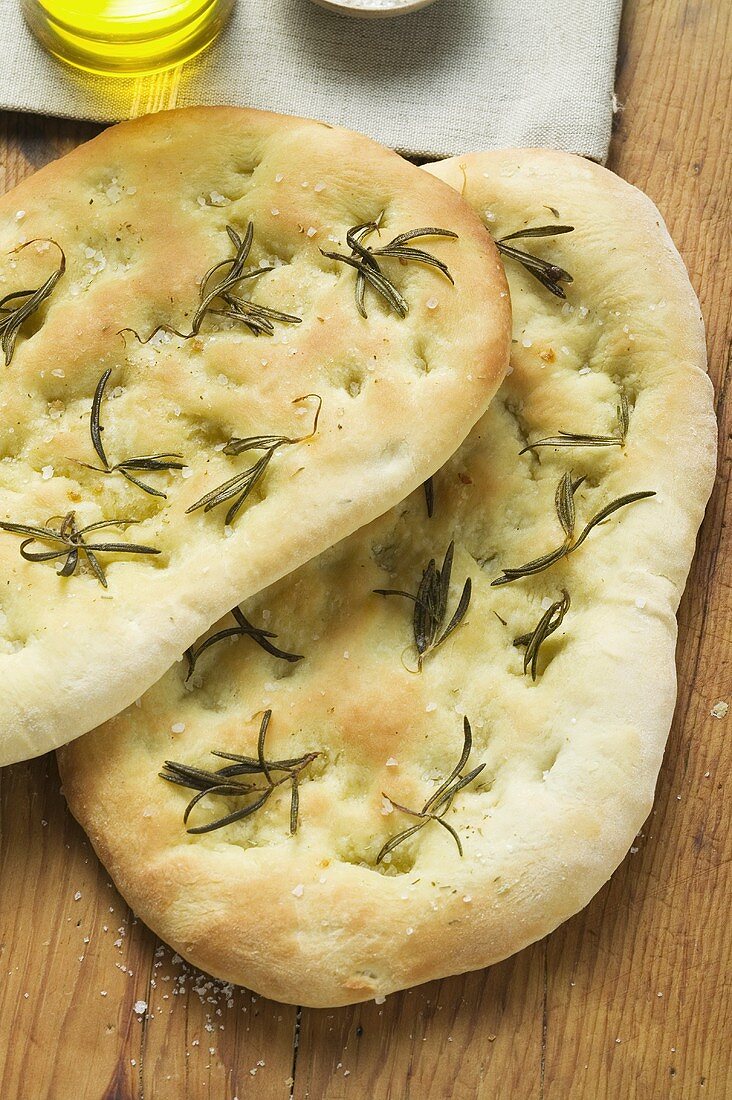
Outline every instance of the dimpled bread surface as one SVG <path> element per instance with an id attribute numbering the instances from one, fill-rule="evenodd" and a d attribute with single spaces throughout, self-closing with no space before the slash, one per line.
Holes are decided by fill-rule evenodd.
<path id="1" fill-rule="evenodd" d="M 243 606 L 251 622 L 277 633 L 277 645 L 304 658 L 296 663 L 274 658 L 246 637 L 220 641 L 200 656 L 189 680 L 185 662 L 176 666 L 133 707 L 59 754 L 68 803 L 134 911 L 186 958 L 217 976 L 294 1004 L 332 1006 L 382 996 L 412 984 L 494 963 L 549 932 L 588 902 L 622 860 L 649 812 L 675 701 L 675 616 L 713 476 L 716 434 L 698 304 L 657 210 L 647 198 L 606 170 L 575 157 L 533 149 L 455 158 L 432 169 L 464 195 L 495 237 L 546 224 L 571 224 L 573 232 L 513 243 L 571 272 L 566 303 L 552 295 L 515 260 L 506 259 L 514 312 L 511 368 L 498 394 L 467 440 L 434 478 L 434 515 L 429 519 L 422 490 Z M 165 782 L 158 774 L 166 759 L 212 770 L 225 764 L 212 750 L 253 755 L 264 710 L 273 711 L 265 748 L 270 760 L 320 754 L 301 774 L 298 828 L 290 835 L 290 787 L 285 783 L 252 815 L 203 835 L 187 833 L 182 814 L 194 791 Z M 452 539 L 456 543 L 445 626 L 469 577 L 473 592 L 467 612 L 448 639 L 416 665 L 411 600 L 374 594 L 375 588 L 415 592 L 431 557 L 440 565 Z M 565 538 L 554 507 L 557 484 L 570 469 L 575 482 L 576 534 L 607 504 L 632 492 L 656 492 L 616 511 L 574 551 L 540 572 L 495 586 L 505 570 L 548 554 Z M 486 765 L 453 799 L 444 816 L 461 843 L 436 821 L 414 817 L 447 779 L 460 759 L 465 715 L 472 725 L 472 753 L 461 774 Z M 572 601 L 561 624 L 541 645 L 534 681 L 514 640 L 531 631 L 564 590 Z M 187 826 L 197 828 L 246 804 L 246 798 L 211 793 L 192 808 Z M 619 438 L 607 446 L 522 449 L 560 431 Z M 422 820 L 424 826 L 380 857 L 389 841 Z M 616 413 L 626 397 L 628 436 L 622 441 Z M 466 329 L 479 321 L 466 311 Z"/>
<path id="2" fill-rule="evenodd" d="M 41 286 L 65 257 L 67 267 L 45 302 L 21 323 L 9 363 L 0 365 L 0 522 L 59 532 L 65 516 L 76 529 L 117 522 L 82 535 L 90 546 L 141 545 L 159 554 L 99 550 L 106 589 L 83 549 L 41 537 L 26 545 L 23 531 L 0 530 L 0 680 L 0 764 L 35 755 L 75 737 L 127 706 L 164 673 L 194 639 L 238 600 L 250 596 L 394 505 L 447 459 L 486 408 L 509 363 L 510 307 L 501 261 L 477 217 L 453 190 L 363 136 L 314 122 L 248 110 L 203 108 L 158 114 L 112 128 L 32 177 L 0 200 L 0 269 L 3 295 Z M 362 317 L 355 306 L 356 270 L 322 251 L 349 255 L 348 228 L 380 218 L 380 228 L 365 244 L 374 248 L 409 230 L 434 227 L 456 233 L 413 241 L 448 266 L 455 285 L 436 267 L 396 257 L 380 263 L 409 307 L 404 318 L 367 286 Z M 257 335 L 227 312 L 221 299 L 194 325 L 203 276 L 217 264 L 214 282 L 229 272 L 235 249 L 227 225 L 243 238 L 251 222 L 253 233 L 245 280 L 235 289 L 258 306 L 301 320 L 274 320 L 272 333 Z M 226 523 L 229 502 L 186 513 L 195 503 L 269 454 L 265 447 L 225 454 L 230 438 L 284 437 L 235 518 Z M 91 436 L 92 403 L 98 384 L 109 371 L 98 414 L 108 465 L 166 452 L 185 469 L 127 470 L 157 493 L 142 489 L 117 469 L 106 473 Z M 28 555 L 60 553 L 58 558 L 25 561 Z"/>

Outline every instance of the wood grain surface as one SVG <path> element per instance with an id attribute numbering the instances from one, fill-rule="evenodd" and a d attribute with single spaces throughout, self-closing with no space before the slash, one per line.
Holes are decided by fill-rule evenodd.
<path id="1" fill-rule="evenodd" d="M 732 1097 L 732 898 L 732 715 L 714 717 L 715 703 L 732 700 L 732 561 L 728 507 L 732 414 L 729 407 L 731 265 L 730 261 L 732 6 L 725 0 L 627 0 L 622 26 L 617 89 L 622 110 L 617 117 L 609 167 L 648 192 L 660 207 L 689 268 L 706 320 L 721 433 L 720 469 L 680 616 L 679 700 L 653 813 L 622 866 L 586 910 L 534 947 L 489 970 L 432 984 L 367 1005 L 327 1012 L 284 1007 L 223 986 L 186 967 L 127 910 L 63 803 L 53 756 L 0 772 L 0 1099 L 5 1100 L 288 1100 L 504 1100 L 643 1100 Z M 0 116 L 0 186 L 3 190 L 96 132 L 90 125 L 20 116 Z"/>

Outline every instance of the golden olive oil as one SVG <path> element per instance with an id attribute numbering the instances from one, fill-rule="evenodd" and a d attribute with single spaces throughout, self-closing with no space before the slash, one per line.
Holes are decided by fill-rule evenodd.
<path id="1" fill-rule="evenodd" d="M 156 72 L 180 63 L 202 51 L 216 37 L 231 11 L 234 0 L 21 0 L 26 21 L 37 38 L 52 54 L 81 69 L 91 72 L 128 76 Z"/>

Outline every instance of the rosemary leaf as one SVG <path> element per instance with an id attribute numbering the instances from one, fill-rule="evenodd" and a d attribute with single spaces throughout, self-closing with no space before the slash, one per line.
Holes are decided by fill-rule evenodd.
<path id="1" fill-rule="evenodd" d="M 190 647 L 185 654 L 188 662 L 187 681 L 192 676 L 198 659 L 212 646 L 228 638 L 245 636 L 251 638 L 263 649 L 274 657 L 293 663 L 303 659 L 303 655 L 286 652 L 275 646 L 270 640 L 277 637 L 276 633 L 253 626 L 245 617 L 238 606 L 230 611 L 236 621 L 237 625 L 225 628 L 210 636 L 197 647 Z"/>
<path id="2" fill-rule="evenodd" d="M 525 675 L 530 668 L 532 681 L 536 681 L 539 652 L 543 643 L 561 624 L 570 606 L 570 597 L 567 591 L 563 589 L 561 598 L 550 605 L 543 614 L 533 631 L 515 638 L 513 645 L 526 647 L 523 663 L 523 671 Z"/>
<path id="3" fill-rule="evenodd" d="M 15 255 L 33 243 L 51 243 L 60 251 L 61 259 L 58 268 L 37 288 L 12 292 L 0 299 L 0 342 L 6 365 L 10 364 L 14 353 L 18 336 L 24 323 L 50 296 L 57 283 L 66 271 L 66 259 L 64 251 L 58 243 L 51 239 L 37 239 L 26 242 L 13 250 Z"/>
<path id="4" fill-rule="evenodd" d="M 565 292 L 560 284 L 573 282 L 572 276 L 562 268 L 558 266 L 517 248 L 507 242 L 525 238 L 541 238 L 573 232 L 575 227 L 566 225 L 553 225 L 528 228 L 505 236 L 496 241 L 497 248 L 503 255 L 519 262 L 536 279 L 555 296 L 562 299 L 566 298 Z"/>
<path id="5" fill-rule="evenodd" d="M 575 227 L 568 225 L 546 225 L 548 226 L 530 227 L 505 236 L 500 241 L 507 241 L 519 239 L 536 238 L 565 234 L 574 231 Z"/>
<path id="6" fill-rule="evenodd" d="M 212 755 L 237 762 L 215 771 L 166 760 L 159 776 L 167 781 L 197 791 L 184 810 L 183 822 L 186 826 L 191 812 L 205 795 L 254 798 L 242 807 L 205 824 L 187 829 L 190 834 L 208 833 L 252 815 L 265 804 L 277 788 L 289 783 L 291 791 L 289 825 L 291 835 L 297 831 L 299 815 L 299 778 L 302 773 L 321 753 L 311 752 L 290 760 L 268 761 L 265 752 L 265 742 L 272 714 L 272 710 L 266 710 L 262 718 L 257 741 L 257 757 L 243 757 L 212 749 Z M 264 784 L 241 782 L 236 778 L 240 774 L 256 776 L 264 780 Z M 275 778 L 277 772 L 285 773 Z"/>
<path id="7" fill-rule="evenodd" d="M 448 777 L 426 801 L 420 810 L 414 810 L 404 806 L 392 799 L 384 792 L 384 797 L 389 799 L 394 808 L 408 815 L 419 819 L 417 824 L 409 827 L 391 838 L 383 845 L 376 858 L 377 865 L 398 846 L 421 830 L 432 820 L 447 830 L 454 839 L 460 856 L 463 856 L 462 844 L 456 830 L 445 821 L 444 817 L 459 792 L 475 780 L 485 767 L 485 763 L 481 763 L 466 775 L 461 775 L 472 750 L 472 732 L 468 718 L 464 717 L 463 725 L 464 737 L 463 749 L 459 760 Z"/>
<path id="8" fill-rule="evenodd" d="M 4 522 L 0 522 L 0 529 L 7 532 L 27 536 L 20 546 L 20 553 L 24 560 L 31 562 L 43 562 L 61 558 L 66 559 L 58 572 L 59 577 L 73 576 L 82 557 L 87 561 L 102 586 L 107 587 L 106 577 L 97 557 L 101 553 L 117 553 L 147 555 L 158 555 L 162 551 L 142 544 L 108 542 L 87 543 L 84 536 L 94 531 L 111 527 L 123 527 L 138 521 L 128 519 L 122 519 L 98 522 L 82 528 L 76 527 L 75 514 L 72 510 L 65 516 L 57 527 L 51 526 L 51 520 L 46 527 Z M 28 549 L 34 542 L 44 542 L 57 548 L 49 551 L 35 551 Z"/>
<path id="9" fill-rule="evenodd" d="M 574 493 L 577 487 L 573 482 L 571 474 L 567 471 L 559 481 L 555 495 L 555 506 L 558 518 L 567 537 L 570 541 L 574 535 L 575 516 Z"/>
<path id="10" fill-rule="evenodd" d="M 621 392 L 620 404 L 617 409 L 618 435 L 601 435 L 570 433 L 560 430 L 557 435 L 538 440 L 521 448 L 520 455 L 537 448 L 546 446 L 557 447 L 590 447 L 625 446 L 629 424 L 629 409 L 627 396 Z"/>
<path id="11" fill-rule="evenodd" d="M 414 642 L 418 656 L 418 670 L 421 670 L 424 658 L 439 647 L 462 622 L 469 607 L 472 590 L 472 582 L 470 576 L 466 579 L 455 611 L 447 626 L 443 628 L 447 612 L 447 606 L 454 552 L 454 540 L 447 549 L 441 569 L 437 569 L 435 559 L 431 559 L 423 573 L 416 595 L 403 590 L 375 589 L 374 593 L 386 596 L 397 595 L 414 601 L 413 626 Z"/>
<path id="12" fill-rule="evenodd" d="M 380 230 L 381 216 L 374 221 L 360 224 L 347 231 L 346 240 L 351 250 L 350 255 L 321 249 L 322 255 L 356 269 L 355 299 L 357 310 L 362 317 L 367 318 L 364 299 L 367 283 L 399 317 L 407 317 L 409 305 L 392 280 L 385 276 L 378 259 L 397 259 L 404 262 L 414 262 L 430 266 L 438 270 L 454 285 L 454 280 L 446 264 L 427 251 L 410 246 L 407 242 L 422 237 L 441 237 L 457 239 L 457 234 L 450 230 L 428 227 L 412 230 L 398 235 L 382 248 L 370 248 L 363 244 L 365 237 Z"/>
<path id="13" fill-rule="evenodd" d="M 145 340 L 134 329 L 126 328 L 120 332 L 130 331 L 141 343 L 147 343 L 160 332 L 166 332 L 184 339 L 189 339 L 199 334 L 203 321 L 208 315 L 223 316 L 242 324 L 256 336 L 274 334 L 275 323 L 294 324 L 303 323 L 301 317 L 255 303 L 241 294 L 241 285 L 250 280 L 257 279 L 273 270 L 273 266 L 257 266 L 247 271 L 246 264 L 254 237 L 254 223 L 249 222 L 243 237 L 230 225 L 225 228 L 235 251 L 235 256 L 218 262 L 207 271 L 200 282 L 199 304 L 192 320 L 190 332 L 184 333 L 166 324 L 158 325 Z"/>
<path id="14" fill-rule="evenodd" d="M 433 477 L 429 477 L 424 483 L 423 485 L 426 507 L 428 518 L 432 518 L 434 511 L 434 481 Z"/>
<path id="15" fill-rule="evenodd" d="M 655 491 L 640 491 L 625 495 L 611 502 L 605 506 L 594 516 L 590 520 L 574 544 L 572 550 L 577 549 L 586 539 L 594 527 L 604 522 L 613 514 L 620 509 L 637 501 L 655 496 Z"/>
<path id="16" fill-rule="evenodd" d="M 202 508 L 206 513 L 229 500 L 234 500 L 225 517 L 225 526 L 230 525 L 255 487 L 263 477 L 271 460 L 277 451 L 283 446 L 298 444 L 310 439 L 316 434 L 322 405 L 322 398 L 316 394 L 308 394 L 294 400 L 293 404 L 313 398 L 318 402 L 311 431 L 304 436 L 296 438 L 278 435 L 263 435 L 244 438 L 232 437 L 222 453 L 235 456 L 250 450 L 264 450 L 265 454 L 249 467 L 210 491 L 186 509 L 186 515 Z"/>
<path id="17" fill-rule="evenodd" d="M 86 468 L 106 474 L 118 472 L 127 480 L 141 489 L 149 495 L 167 499 L 166 494 L 142 481 L 130 472 L 157 472 L 183 469 L 186 465 L 181 454 L 168 452 L 142 456 L 128 459 L 112 464 L 108 460 L 102 440 L 103 427 L 101 423 L 101 406 L 106 386 L 112 373 L 111 369 L 107 369 L 100 378 L 95 389 L 90 418 L 90 433 L 93 447 L 103 465 L 100 467 L 82 463 Z"/>
<path id="18" fill-rule="evenodd" d="M 579 536 L 574 539 L 575 517 L 573 495 L 585 479 L 580 478 L 573 481 L 570 473 L 565 473 L 558 484 L 555 496 L 555 506 L 560 524 L 565 532 L 565 541 L 556 549 L 521 566 L 504 568 L 502 575 L 491 582 L 492 586 L 502 585 L 523 577 L 539 573 L 579 548 L 594 528 L 605 521 L 618 510 L 637 501 L 655 496 L 655 491 L 643 491 L 631 493 L 616 499 L 603 507 L 599 512 L 590 519 Z"/>

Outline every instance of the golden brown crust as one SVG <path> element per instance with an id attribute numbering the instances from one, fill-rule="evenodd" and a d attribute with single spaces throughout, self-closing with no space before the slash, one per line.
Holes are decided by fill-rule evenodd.
<path id="1" fill-rule="evenodd" d="M 574 224 L 574 233 L 521 244 L 573 273 L 567 304 L 552 298 L 516 263 L 509 261 L 515 327 L 511 371 L 483 419 L 435 479 L 435 515 L 428 521 L 421 492 L 248 603 L 246 612 L 306 659 L 292 666 L 277 662 L 244 638 L 219 645 L 202 658 L 187 691 L 183 666 L 174 667 L 139 703 L 59 754 L 66 798 L 134 910 L 183 955 L 213 973 L 282 1000 L 318 1006 L 355 1002 L 433 978 L 490 964 L 536 940 L 587 903 L 621 860 L 648 813 L 675 700 L 675 614 L 714 473 L 715 427 L 697 302 L 656 209 L 644 196 L 601 168 L 564 154 L 518 150 L 460 158 L 432 169 L 460 189 L 498 236 L 554 220 Z M 302 782 L 300 828 L 291 838 L 284 795 L 253 817 L 206 836 L 187 836 L 181 818 L 189 793 L 155 778 L 166 757 L 211 767 L 211 748 L 251 753 L 263 708 L 272 707 L 271 753 L 282 757 L 320 749 L 325 755 Z M 441 558 L 452 537 L 456 548 L 449 608 L 455 606 L 464 577 L 472 577 L 473 595 L 466 619 L 416 676 L 410 671 L 411 607 L 404 599 L 373 596 L 375 587 L 414 590 L 429 557 Z M 578 551 L 545 572 L 500 587 L 490 585 L 504 567 L 534 558 L 562 541 L 553 503 L 558 478 L 569 468 L 588 479 L 576 493 L 578 526 L 608 501 L 634 490 L 656 490 L 657 496 L 629 506 L 597 528 Z M 463 859 L 446 831 L 430 823 L 377 870 L 374 860 L 385 840 L 414 821 L 383 802 L 382 793 L 418 809 L 459 759 L 463 714 L 474 728 L 471 767 L 485 761 L 485 770 L 458 795 L 447 818 L 462 839 Z M 630 425 L 625 447 L 519 452 L 524 443 L 563 431 L 612 434 L 620 392 L 630 399 Z M 512 641 L 531 628 L 564 587 L 571 593 L 571 610 L 541 651 L 536 683 L 522 673 L 523 650 Z M 240 803 L 210 798 L 193 810 L 192 825 Z"/>
<path id="2" fill-rule="evenodd" d="M 0 764 L 46 751 L 118 712 L 158 678 L 193 640 L 234 603 L 259 590 L 394 504 L 446 460 L 484 410 L 506 369 L 510 328 L 508 297 L 499 258 L 478 220 L 452 190 L 361 135 L 305 120 L 229 108 L 203 108 L 159 114 L 111 128 L 0 199 L 3 292 L 38 285 L 57 265 L 57 249 L 46 243 L 11 252 L 35 238 L 52 239 L 65 249 L 67 268 L 47 303 L 21 330 L 11 364 L 0 371 L 0 521 L 38 525 L 75 509 L 79 525 L 132 515 L 140 524 L 109 538 L 159 547 L 161 557 L 107 557 L 108 592 L 87 572 L 59 580 L 53 563 L 24 563 L 18 534 L 0 532 L 0 567 L 5 578 L 0 615 Z M 454 230 L 459 238 L 416 241 L 449 264 L 456 286 L 430 266 L 383 261 L 411 305 L 405 320 L 388 311 L 372 291 L 367 294 L 368 321 L 355 312 L 353 270 L 320 254 L 344 250 L 347 228 L 382 214 L 382 243 L 395 234 L 428 225 Z M 258 337 L 226 318 L 208 316 L 195 340 L 161 332 L 143 346 L 126 328 L 145 338 L 163 323 L 189 332 L 205 269 L 233 255 L 227 223 L 243 234 L 250 219 L 256 228 L 250 262 L 274 264 L 273 270 L 243 287 L 257 302 L 303 318 L 301 324 L 275 324 L 275 335 Z M 323 399 L 318 432 L 310 441 L 280 449 L 236 522 L 225 531 L 226 506 L 186 516 L 186 508 L 260 457 L 261 451 L 230 457 L 221 452 L 229 437 L 269 434 L 303 437 L 313 423 L 315 400 L 296 401 L 313 392 Z M 182 453 L 188 471 L 137 475 L 168 494 L 167 500 L 146 494 L 119 474 L 101 474 L 81 464 L 100 465 L 90 442 L 90 409 L 96 385 L 105 370 L 112 370 L 102 408 L 105 450 L 113 461 L 165 451 Z"/>

